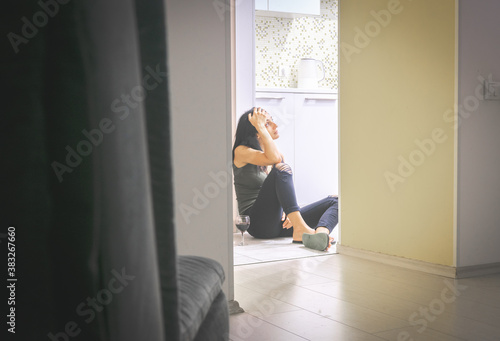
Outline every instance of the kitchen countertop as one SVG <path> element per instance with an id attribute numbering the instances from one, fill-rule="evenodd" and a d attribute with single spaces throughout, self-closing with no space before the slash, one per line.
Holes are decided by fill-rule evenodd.
<path id="1" fill-rule="evenodd" d="M 320 94 L 336 94 L 339 92 L 338 91 L 334 89 L 324 88 L 306 89 L 302 88 L 256 88 L 256 92 L 270 92 L 291 93 L 299 93 Z"/>

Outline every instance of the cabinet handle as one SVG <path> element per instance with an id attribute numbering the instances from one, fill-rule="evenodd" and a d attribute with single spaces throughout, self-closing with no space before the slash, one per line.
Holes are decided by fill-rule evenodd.
<path id="1" fill-rule="evenodd" d="M 304 98 L 304 100 L 335 100 L 338 98 L 330 97 L 308 97 Z"/>
<path id="2" fill-rule="evenodd" d="M 274 99 L 281 100 L 285 99 L 285 97 L 273 96 L 266 96 L 262 97 L 256 97 L 256 99 Z"/>

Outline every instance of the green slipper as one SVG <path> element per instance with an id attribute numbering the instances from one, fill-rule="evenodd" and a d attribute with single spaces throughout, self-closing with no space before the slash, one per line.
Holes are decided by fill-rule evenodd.
<path id="1" fill-rule="evenodd" d="M 326 233 L 322 233 L 310 234 L 304 233 L 302 237 L 302 239 L 303 245 L 309 248 L 314 249 L 319 251 L 323 251 L 327 248 L 329 241 L 329 237 Z"/>

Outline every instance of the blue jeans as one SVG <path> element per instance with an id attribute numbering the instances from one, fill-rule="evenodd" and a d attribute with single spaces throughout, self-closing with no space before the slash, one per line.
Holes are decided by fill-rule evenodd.
<path id="1" fill-rule="evenodd" d="M 338 222 L 338 197 L 329 196 L 316 202 L 300 208 L 297 203 L 294 186 L 292 172 L 290 166 L 284 163 L 279 163 L 274 166 L 264 182 L 257 198 L 252 207 L 242 213 L 250 216 L 250 226 L 248 230 L 249 234 L 256 238 L 268 239 L 279 237 L 287 237 L 293 235 L 293 227 L 285 230 L 282 226 L 282 216 L 283 210 L 287 215 L 295 211 L 299 211 L 307 225 L 314 229 L 321 226 L 326 227 L 331 233 Z"/>

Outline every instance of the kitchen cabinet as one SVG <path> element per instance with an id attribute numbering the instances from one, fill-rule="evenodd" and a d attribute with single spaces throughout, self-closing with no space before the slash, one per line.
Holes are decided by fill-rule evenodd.
<path id="1" fill-rule="evenodd" d="M 262 107 L 268 111 L 278 125 L 280 137 L 276 142 L 280 151 L 284 154 L 285 160 L 293 169 L 297 199 L 300 205 L 310 203 L 332 194 L 338 194 L 338 121 L 337 94 L 331 93 L 299 92 L 298 88 L 294 91 L 273 92 L 269 91 L 257 91 L 255 105 Z"/>
<path id="2" fill-rule="evenodd" d="M 309 203 L 329 195 L 338 194 L 338 121 L 336 96 L 323 94 L 295 94 L 294 99 L 294 126 L 295 172 L 297 197 L 300 202 Z"/>
<path id="3" fill-rule="evenodd" d="M 260 11 L 256 13 L 257 15 L 280 16 L 306 15 L 311 16 L 320 16 L 320 0 L 311 0 L 307 1 L 299 0 L 255 0 L 255 10 Z"/>
<path id="4" fill-rule="evenodd" d="M 269 7 L 268 6 L 268 0 L 255 0 L 255 10 L 262 10 L 267 11 Z"/>

